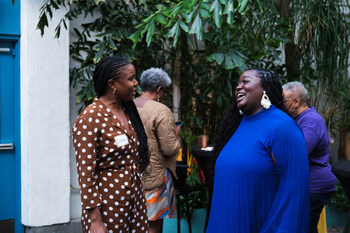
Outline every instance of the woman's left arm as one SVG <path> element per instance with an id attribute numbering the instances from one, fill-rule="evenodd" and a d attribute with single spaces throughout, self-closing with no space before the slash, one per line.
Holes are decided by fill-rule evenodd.
<path id="1" fill-rule="evenodd" d="M 176 131 L 174 118 L 172 112 L 167 108 L 160 113 L 157 118 L 158 119 L 157 124 L 155 130 L 156 134 L 159 144 L 161 152 L 165 155 L 171 157 L 171 156 L 175 156 L 178 152 L 181 146 L 179 140 L 176 135 Z"/>
<path id="2" fill-rule="evenodd" d="M 279 179 L 279 186 L 273 202 L 260 233 L 274 232 L 303 233 L 308 232 L 309 218 L 309 167 L 307 150 L 303 136 L 299 128 L 292 122 L 279 127 L 275 130 L 271 145 L 272 152 L 276 162 L 276 168 Z"/>

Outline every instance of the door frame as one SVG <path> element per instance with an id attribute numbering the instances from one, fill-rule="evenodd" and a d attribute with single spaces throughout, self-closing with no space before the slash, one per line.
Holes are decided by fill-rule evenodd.
<path id="1" fill-rule="evenodd" d="M 21 220 L 21 129 L 21 124 L 20 120 L 21 116 L 20 111 L 20 36 L 0 35 L 0 41 L 14 42 L 14 50 L 15 56 L 14 63 L 15 67 L 14 72 L 14 96 L 15 114 L 14 118 L 15 124 L 15 136 L 14 140 L 15 148 L 15 219 L 15 233 L 24 233 L 24 227 Z"/>

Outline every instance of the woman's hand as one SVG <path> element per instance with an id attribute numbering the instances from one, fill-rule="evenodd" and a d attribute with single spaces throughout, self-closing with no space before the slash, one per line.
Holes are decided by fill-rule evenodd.
<path id="1" fill-rule="evenodd" d="M 176 128 L 176 138 L 179 139 L 180 135 L 180 128 L 179 124 Z"/>
<path id="2" fill-rule="evenodd" d="M 91 220 L 90 231 L 92 233 L 108 233 L 107 229 L 104 224 L 102 220 L 101 213 L 98 207 L 94 208 L 89 210 L 89 215 Z"/>

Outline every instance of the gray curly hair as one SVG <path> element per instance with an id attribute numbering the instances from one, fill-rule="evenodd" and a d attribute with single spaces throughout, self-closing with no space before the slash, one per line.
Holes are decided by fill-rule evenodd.
<path id="1" fill-rule="evenodd" d="M 300 98 L 302 103 L 308 103 L 308 92 L 302 83 L 298 81 L 292 81 L 294 82 L 289 82 L 283 85 L 282 88 L 285 90 L 289 90 L 291 92 L 296 94 L 298 98 Z"/>
<path id="2" fill-rule="evenodd" d="M 151 68 L 142 72 L 140 79 L 141 80 L 140 84 L 142 91 L 154 93 L 153 92 L 160 86 L 164 89 L 171 84 L 171 80 L 168 75 L 163 69 L 159 68 Z"/>

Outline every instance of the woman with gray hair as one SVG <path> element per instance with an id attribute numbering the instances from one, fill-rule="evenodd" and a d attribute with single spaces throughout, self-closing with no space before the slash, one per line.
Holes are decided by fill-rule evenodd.
<path id="1" fill-rule="evenodd" d="M 173 115 L 170 109 L 165 105 L 161 103 L 166 93 L 166 88 L 171 84 L 171 80 L 166 72 L 159 68 L 150 68 L 142 73 L 140 85 L 142 90 L 142 95 L 134 100 L 144 126 L 148 139 L 148 145 L 150 157 L 150 164 L 147 168 L 148 173 L 143 181 L 145 191 L 147 211 L 149 222 L 149 233 L 158 233 L 162 232 L 163 222 L 163 218 L 172 218 L 176 217 L 175 197 L 175 193 L 172 176 L 176 177 L 175 169 L 176 167 L 176 156 L 180 148 L 179 135 L 179 125 L 176 129 Z"/>

